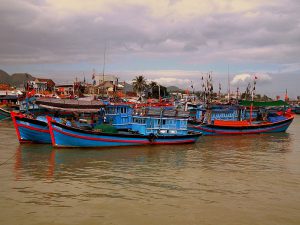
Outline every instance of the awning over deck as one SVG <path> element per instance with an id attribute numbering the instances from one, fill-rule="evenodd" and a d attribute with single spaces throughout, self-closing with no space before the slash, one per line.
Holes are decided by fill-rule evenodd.
<path id="1" fill-rule="evenodd" d="M 287 106 L 290 105 L 286 102 L 282 100 L 274 101 L 262 102 L 250 101 L 244 100 L 240 100 L 239 103 L 242 106 L 249 106 L 249 108 L 252 104 L 253 107 L 270 107 L 283 106 Z"/>

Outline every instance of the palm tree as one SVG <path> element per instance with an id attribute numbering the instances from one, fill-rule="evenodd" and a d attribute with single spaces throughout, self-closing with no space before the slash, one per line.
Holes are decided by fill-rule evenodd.
<path id="1" fill-rule="evenodd" d="M 157 87 L 157 82 L 153 81 L 151 81 L 148 85 L 151 90 L 151 97 L 153 97 L 153 92 L 155 87 Z"/>
<path id="2" fill-rule="evenodd" d="M 145 80 L 144 76 L 136 76 L 133 80 L 133 89 L 136 91 L 138 96 L 141 97 L 142 93 L 145 89 L 147 85 L 146 82 L 146 78 Z"/>

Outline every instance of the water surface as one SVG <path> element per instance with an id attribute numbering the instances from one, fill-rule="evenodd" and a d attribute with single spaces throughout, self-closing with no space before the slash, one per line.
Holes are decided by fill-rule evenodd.
<path id="1" fill-rule="evenodd" d="M 19 225 L 52 224 L 56 225 L 67 224 L 82 224 L 86 225 L 101 224 L 126 224 L 130 225 L 171 224 L 220 224 L 224 225 L 241 224 L 271 224 L 300 224 L 300 116 L 296 118 L 287 133 L 241 136 L 203 137 L 194 145 L 129 147 L 98 149 L 54 149 L 48 145 L 18 144 L 11 121 L 0 121 L 0 224 Z"/>

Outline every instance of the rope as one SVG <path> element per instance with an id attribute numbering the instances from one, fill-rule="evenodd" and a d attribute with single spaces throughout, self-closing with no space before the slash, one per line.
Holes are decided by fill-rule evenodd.
<path id="1" fill-rule="evenodd" d="M 0 166 L 3 166 L 4 165 L 10 160 L 16 156 L 16 153 L 14 153 L 14 154 L 2 163 L 0 163 Z"/>

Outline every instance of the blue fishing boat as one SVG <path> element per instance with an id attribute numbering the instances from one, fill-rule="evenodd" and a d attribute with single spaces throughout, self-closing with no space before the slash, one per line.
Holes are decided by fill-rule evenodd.
<path id="1" fill-rule="evenodd" d="M 43 119 L 39 118 L 35 119 L 27 117 L 26 116 L 22 114 L 18 114 L 14 112 L 11 112 L 11 115 L 19 142 L 22 143 L 34 142 L 35 143 L 43 143 L 47 144 L 51 143 L 51 139 L 49 131 L 47 122 L 43 121 Z"/>
<path id="2" fill-rule="evenodd" d="M 49 129 L 53 146 L 58 147 L 97 147 L 120 146 L 145 145 L 170 144 L 175 144 L 194 143 L 203 134 L 196 132 L 189 132 L 187 129 L 187 121 L 188 117 L 181 117 L 177 115 L 171 115 L 167 116 L 166 113 L 161 112 L 159 115 L 152 115 L 148 113 L 144 115 L 134 116 L 132 126 L 132 130 L 129 132 L 107 133 L 99 131 L 89 131 L 67 126 L 54 121 L 49 116 L 48 119 Z M 163 125 L 170 125 L 174 123 L 180 125 L 180 127 L 174 126 L 172 130 Z"/>
<path id="3" fill-rule="evenodd" d="M 38 116 L 35 118 L 29 115 L 19 113 L 11 112 L 11 116 L 15 127 L 18 139 L 20 143 L 29 143 L 27 142 L 38 143 L 51 144 L 51 139 L 49 130 L 48 126 L 48 122 L 46 116 Z M 52 117 L 53 120 L 64 123 L 67 126 L 74 126 L 79 127 L 82 129 L 92 129 L 92 125 L 86 123 L 84 120 L 80 119 L 77 121 L 72 120 L 74 121 L 59 118 L 55 117 Z"/>
<path id="4" fill-rule="evenodd" d="M 254 119 L 251 117 L 247 120 L 237 120 L 233 121 L 227 120 L 216 120 L 213 122 L 208 124 L 194 123 L 189 123 L 189 130 L 202 132 L 205 135 L 232 135 L 251 134 L 270 133 L 281 132 L 285 132 L 294 119 L 294 116 L 289 110 L 276 113 L 272 113 L 265 112 L 265 115 L 257 115 L 262 117 Z M 286 103 L 280 102 L 269 102 L 265 103 L 261 102 L 255 102 L 245 101 L 240 103 L 241 105 L 253 107 L 264 107 L 273 105 L 277 106 Z"/>

